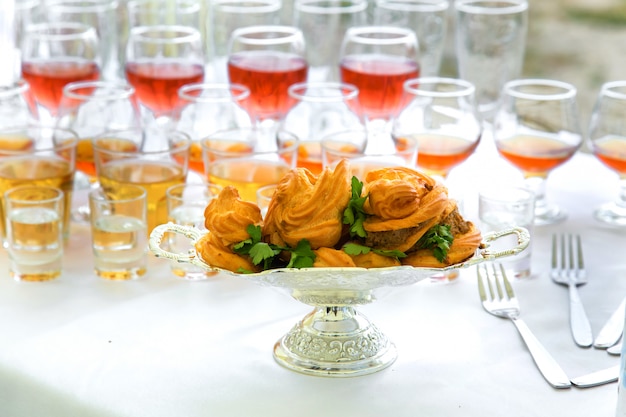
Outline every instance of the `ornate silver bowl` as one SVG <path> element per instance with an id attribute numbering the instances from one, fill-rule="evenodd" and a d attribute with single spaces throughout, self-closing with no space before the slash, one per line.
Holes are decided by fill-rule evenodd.
<path id="1" fill-rule="evenodd" d="M 396 287 L 410 285 L 432 276 L 472 266 L 483 262 L 517 254 L 528 246 L 530 239 L 528 231 L 523 228 L 513 228 L 483 235 L 484 249 L 480 249 L 473 257 L 462 263 L 442 268 L 419 268 L 408 266 L 381 268 L 334 268 L 274 269 L 252 274 L 241 274 L 213 267 L 205 263 L 193 249 L 186 253 L 172 253 L 160 247 L 166 233 L 182 234 L 191 240 L 192 245 L 203 236 L 204 232 L 192 227 L 169 223 L 155 227 L 150 236 L 149 245 L 154 255 L 179 262 L 192 264 L 203 268 L 248 280 L 258 284 L 279 288 L 300 302 L 314 307 L 313 311 L 307 315 L 274 345 L 274 358 L 280 364 L 291 370 L 310 375 L 342 377 L 365 375 L 386 368 L 394 362 L 397 356 L 394 344 L 371 322 L 356 310 L 356 306 L 374 302 L 385 292 Z M 494 252 L 489 250 L 490 243 L 499 238 L 511 234 L 517 235 L 517 246 L 505 250 Z"/>

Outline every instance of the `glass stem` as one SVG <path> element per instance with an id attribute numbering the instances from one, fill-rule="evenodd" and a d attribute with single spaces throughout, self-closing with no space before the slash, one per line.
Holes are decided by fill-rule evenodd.
<path id="1" fill-rule="evenodd" d="M 546 183 L 546 179 L 543 177 L 538 177 L 535 176 L 531 177 L 526 177 L 524 181 L 527 188 L 531 190 L 535 195 L 535 213 L 542 213 L 548 210 L 548 205 L 547 201 L 545 197 Z"/>

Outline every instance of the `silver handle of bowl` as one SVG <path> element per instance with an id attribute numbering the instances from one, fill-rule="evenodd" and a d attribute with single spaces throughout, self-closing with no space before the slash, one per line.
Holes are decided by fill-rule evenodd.
<path id="1" fill-rule="evenodd" d="M 170 222 L 170 223 L 158 225 L 151 232 L 149 240 L 149 247 L 154 255 L 161 258 L 166 258 L 181 263 L 189 263 L 210 269 L 212 268 L 197 257 L 195 250 L 190 250 L 189 253 L 176 253 L 170 252 L 162 248 L 161 245 L 167 233 L 177 233 L 189 238 L 192 244 L 196 242 L 206 233 L 194 227 L 188 226 L 178 225 Z"/>
<path id="2" fill-rule="evenodd" d="M 518 254 L 528 247 L 530 240 L 530 235 L 528 229 L 521 227 L 513 227 L 515 228 L 506 229 L 501 231 L 488 233 L 483 238 L 483 242 L 488 243 L 494 241 L 504 236 L 515 234 L 517 237 L 517 245 L 511 248 L 493 252 L 488 249 L 486 249 L 481 252 L 483 257 L 487 259 L 494 259 Z"/>

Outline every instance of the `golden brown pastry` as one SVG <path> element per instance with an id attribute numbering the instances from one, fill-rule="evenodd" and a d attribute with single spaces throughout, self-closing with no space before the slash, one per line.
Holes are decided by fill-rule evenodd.
<path id="1" fill-rule="evenodd" d="M 423 267 L 438 268 L 453 265 L 464 261 L 472 257 L 475 253 L 476 249 L 480 246 L 482 239 L 481 233 L 475 225 L 471 222 L 467 222 L 469 228 L 466 233 L 454 235 L 454 240 L 443 263 L 438 260 L 433 254 L 432 250 L 426 249 L 421 249 L 410 253 L 407 257 L 402 259 L 402 264 L 417 267 Z"/>
<path id="2" fill-rule="evenodd" d="M 262 217 L 259 207 L 253 203 L 241 200 L 238 192 L 236 188 L 231 186 L 225 186 L 217 197 L 210 201 L 206 208 L 204 213 L 205 219 L 205 227 L 209 230 L 211 234 L 220 239 L 222 245 L 226 247 L 233 244 L 238 243 L 249 238 L 247 227 L 250 225 L 261 225 L 262 221 Z"/>
<path id="3" fill-rule="evenodd" d="M 448 200 L 447 189 L 432 178 L 414 170 L 402 167 L 380 169 L 369 172 L 365 180 L 363 194 L 369 196 L 363 208 L 369 216 L 365 221 L 363 226 L 368 235 L 365 242 L 366 246 L 389 250 L 397 250 L 405 252 L 411 249 L 424 234 L 439 221 L 447 205 Z"/>
<path id="4" fill-rule="evenodd" d="M 352 257 L 342 250 L 333 249 L 333 248 L 322 247 L 313 251 L 316 256 L 313 267 L 356 267 L 355 263 L 352 258 Z"/>
<path id="5" fill-rule="evenodd" d="M 262 269 L 252 263 L 249 257 L 236 254 L 227 246 L 223 245 L 222 241 L 214 234 L 208 232 L 196 242 L 195 247 L 197 253 L 204 262 L 214 267 L 220 268 L 234 272 L 248 271 L 253 272 L 258 272 Z"/>
<path id="6" fill-rule="evenodd" d="M 381 255 L 370 251 L 370 252 L 363 254 L 355 255 L 351 256 L 354 262 L 357 267 L 370 268 L 392 267 L 401 265 L 401 262 L 397 258 L 386 256 Z"/>
<path id="7" fill-rule="evenodd" d="M 343 227 L 342 216 L 351 196 L 351 176 L 348 162 L 344 160 L 337 165 L 334 170 L 326 169 L 317 177 L 305 169 L 291 170 L 279 183 L 268 207 L 263 228 L 264 240 L 276 245 L 295 247 L 301 239 L 308 239 L 312 249 L 324 247 L 332 248 L 338 243 L 342 235 Z"/>

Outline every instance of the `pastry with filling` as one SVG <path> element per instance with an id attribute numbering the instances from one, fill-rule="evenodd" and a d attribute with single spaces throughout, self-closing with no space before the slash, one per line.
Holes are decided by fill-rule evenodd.
<path id="1" fill-rule="evenodd" d="M 306 169 L 298 169 L 292 170 L 284 176 L 278 184 L 268 208 L 265 218 L 263 229 L 264 241 L 275 245 L 295 247 L 302 238 L 308 240 L 313 250 L 324 247 L 333 248 L 340 240 L 343 234 L 343 213 L 351 197 L 351 175 L 348 162 L 344 160 L 336 166 L 334 170 L 325 169 L 318 177 Z"/>

